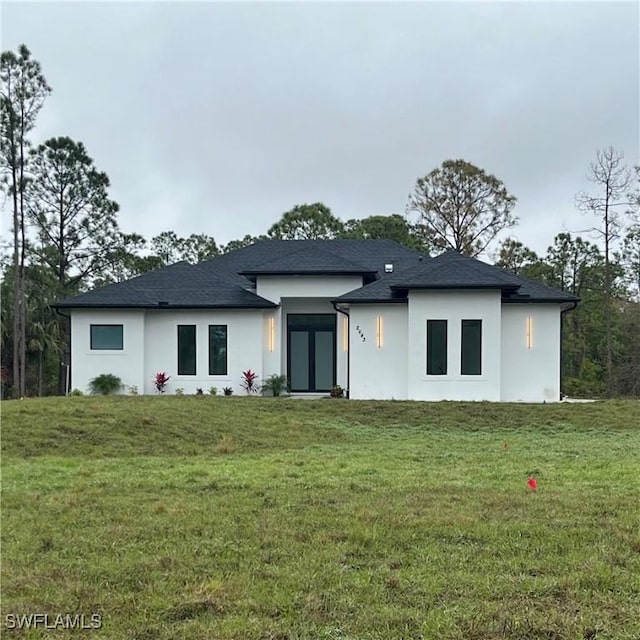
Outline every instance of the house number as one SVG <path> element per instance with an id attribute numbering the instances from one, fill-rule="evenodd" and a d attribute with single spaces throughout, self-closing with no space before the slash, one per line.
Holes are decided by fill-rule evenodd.
<path id="1" fill-rule="evenodd" d="M 362 342 L 366 342 L 366 338 L 364 334 L 359 325 L 356 325 L 356 331 L 360 337 Z"/>

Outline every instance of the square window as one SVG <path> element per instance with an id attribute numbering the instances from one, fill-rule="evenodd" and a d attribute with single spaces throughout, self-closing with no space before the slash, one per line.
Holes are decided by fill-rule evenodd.
<path id="1" fill-rule="evenodd" d="M 90 327 L 90 350 L 123 350 L 123 324 L 92 324 Z"/>

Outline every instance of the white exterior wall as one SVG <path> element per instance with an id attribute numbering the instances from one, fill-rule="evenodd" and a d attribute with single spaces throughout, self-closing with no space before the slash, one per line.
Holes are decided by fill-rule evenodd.
<path id="1" fill-rule="evenodd" d="M 256 283 L 256 294 L 276 303 L 280 303 L 282 298 L 321 298 L 332 299 L 362 286 L 363 280 L 361 276 L 258 276 Z"/>
<path id="2" fill-rule="evenodd" d="M 559 304 L 527 304 L 503 304 L 502 309 L 502 375 L 500 400 L 504 401 L 549 402 L 560 401 L 560 325 L 561 309 Z M 527 344 L 527 320 L 531 317 L 531 348 Z"/>
<path id="3" fill-rule="evenodd" d="M 124 386 L 121 392 L 127 393 L 129 387 L 135 385 L 141 394 L 144 387 L 144 310 L 106 310 L 74 310 L 71 315 L 71 389 L 77 388 L 87 394 L 90 380 L 101 374 L 113 374 L 120 377 Z M 90 350 L 90 324 L 123 324 L 123 350 Z"/>
<path id="4" fill-rule="evenodd" d="M 501 396 L 501 291 L 458 290 L 454 291 L 410 291 L 408 295 L 408 399 L 433 401 L 444 400 L 499 401 Z M 426 375 L 426 328 L 428 319 L 447 320 L 448 367 L 446 375 Z M 461 319 L 482 319 L 482 375 L 461 375 Z"/>
<path id="5" fill-rule="evenodd" d="M 186 394 L 192 394 L 201 387 L 206 394 L 212 385 L 222 394 L 222 387 L 232 387 L 235 394 L 244 392 L 240 386 L 242 370 L 251 369 L 259 375 L 259 384 L 263 379 L 263 342 L 265 330 L 264 314 L 262 310 L 222 310 L 211 309 L 207 310 L 151 310 L 146 312 L 144 333 L 145 339 L 144 394 L 156 393 L 153 382 L 156 372 L 163 371 L 172 377 L 167 387 L 167 393 L 175 393 L 175 388 L 183 388 Z M 226 376 L 208 376 L 208 328 L 210 324 L 227 324 L 228 352 L 227 356 L 228 372 Z M 177 325 L 196 325 L 196 375 L 177 375 Z"/>
<path id="6" fill-rule="evenodd" d="M 346 327 L 342 315 L 336 312 L 330 300 L 362 286 L 362 276 L 258 276 L 256 282 L 256 294 L 282 306 L 275 312 L 271 312 L 275 322 L 275 348 L 273 352 L 266 353 L 263 362 L 265 376 L 275 373 L 287 375 L 287 314 L 336 314 L 336 384 L 347 389 L 347 353 L 343 348 L 343 336 Z M 267 320 L 265 331 L 269 331 Z"/>
<path id="7" fill-rule="evenodd" d="M 408 313 L 406 304 L 391 304 L 371 305 L 360 304 L 351 306 L 349 346 L 351 353 L 349 398 L 360 399 L 407 399 L 407 365 Z M 377 319 L 379 315 L 382 321 L 382 339 L 379 347 L 377 343 Z"/>

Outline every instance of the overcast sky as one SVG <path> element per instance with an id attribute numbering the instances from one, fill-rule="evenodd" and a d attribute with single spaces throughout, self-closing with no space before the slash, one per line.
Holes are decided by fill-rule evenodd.
<path id="1" fill-rule="evenodd" d="M 464 158 L 498 177 L 518 199 L 516 211 L 521 223 L 512 233 L 537 251 L 544 251 L 558 232 L 590 226 L 575 210 L 574 200 L 597 149 L 611 145 L 623 151 L 630 165 L 639 163 L 639 11 L 637 3 L 284 3 L 2 3 L 2 50 L 25 43 L 39 62 L 53 91 L 42 110 L 33 142 L 62 134 L 84 142 L 98 168 L 109 173 L 112 197 L 121 204 L 120 226 L 150 237 L 169 228 L 181 235 L 205 232 L 221 243 L 250 234 L 260 234 L 296 203 L 323 201 L 341 219 L 403 212 L 416 179 L 450 158 Z"/>

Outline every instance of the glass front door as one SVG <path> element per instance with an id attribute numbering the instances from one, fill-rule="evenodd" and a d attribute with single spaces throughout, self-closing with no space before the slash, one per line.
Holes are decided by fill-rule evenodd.
<path id="1" fill-rule="evenodd" d="M 336 375 L 336 316 L 332 314 L 289 314 L 287 317 L 288 353 L 288 375 L 291 392 L 323 392 L 328 391 L 335 385 Z"/>

